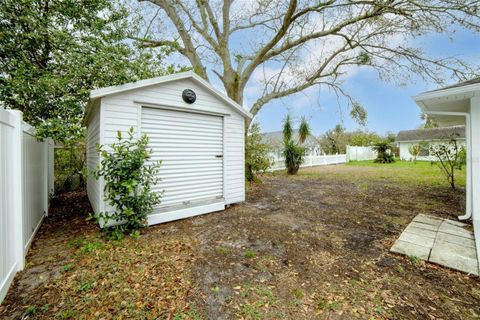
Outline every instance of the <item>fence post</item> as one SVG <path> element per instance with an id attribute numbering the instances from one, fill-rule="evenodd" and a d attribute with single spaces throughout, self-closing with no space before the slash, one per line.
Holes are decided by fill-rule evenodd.
<path id="1" fill-rule="evenodd" d="M 49 179 L 49 184 L 48 191 L 50 195 L 53 195 L 55 191 L 54 186 L 54 151 L 55 145 L 53 139 L 50 138 L 48 139 L 49 143 L 48 155 Z"/>
<path id="2" fill-rule="evenodd" d="M 49 143 L 48 139 L 45 139 L 43 143 L 43 176 L 43 210 L 46 217 L 48 214 L 49 191 Z"/>
<path id="3" fill-rule="evenodd" d="M 17 264 L 17 270 L 23 270 L 25 262 L 23 231 L 23 151 L 23 116 L 22 112 L 14 110 L 15 111 L 9 111 L 12 115 L 14 119 L 14 129 L 11 153 L 13 166 L 11 167 L 13 177 L 11 186 L 13 195 L 13 213 L 15 229 L 14 247 Z"/>

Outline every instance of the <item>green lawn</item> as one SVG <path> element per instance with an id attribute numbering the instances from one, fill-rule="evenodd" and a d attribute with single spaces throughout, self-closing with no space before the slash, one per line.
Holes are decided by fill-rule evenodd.
<path id="1" fill-rule="evenodd" d="M 448 182 L 445 176 L 437 164 L 426 161 L 418 161 L 415 163 L 408 161 L 403 161 L 397 160 L 396 162 L 389 164 L 374 163 L 373 161 L 359 161 L 349 162 L 346 166 L 370 168 L 373 169 L 367 171 L 370 179 L 387 179 L 404 184 L 423 184 L 443 186 L 448 186 Z M 460 187 L 465 187 L 465 168 L 455 171 L 456 177 L 456 185 Z"/>

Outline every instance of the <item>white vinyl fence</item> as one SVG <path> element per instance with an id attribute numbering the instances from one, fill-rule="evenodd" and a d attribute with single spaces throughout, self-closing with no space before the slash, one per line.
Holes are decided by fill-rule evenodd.
<path id="1" fill-rule="evenodd" d="M 304 161 L 300 167 L 302 168 L 307 167 L 326 165 L 339 164 L 347 162 L 347 154 L 340 154 L 338 155 L 330 155 L 310 156 L 306 156 Z M 285 169 L 284 158 L 278 157 L 273 158 L 273 164 L 269 171 L 276 171 Z"/>
<path id="2" fill-rule="evenodd" d="M 377 154 L 371 147 L 367 146 L 347 146 L 347 161 L 361 161 L 372 160 L 376 159 L 377 155 Z"/>
<path id="3" fill-rule="evenodd" d="M 47 215 L 49 194 L 53 192 L 53 143 L 50 139 L 42 142 L 36 140 L 33 128 L 22 121 L 22 112 L 7 110 L 0 107 L 0 304 L 5 296 L 16 272 L 24 269 L 24 259 L 33 238 L 43 219 Z"/>

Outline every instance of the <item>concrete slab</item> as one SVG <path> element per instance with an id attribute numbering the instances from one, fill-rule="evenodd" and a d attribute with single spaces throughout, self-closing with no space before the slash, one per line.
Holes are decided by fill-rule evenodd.
<path id="1" fill-rule="evenodd" d="M 472 274 L 478 275 L 479 271 L 478 266 L 478 262 L 476 256 L 476 250 L 473 248 L 467 248 L 460 245 L 454 244 L 448 242 L 440 241 L 436 241 L 434 247 L 432 248 L 430 256 L 428 261 L 435 263 L 458 270 Z"/>
<path id="2" fill-rule="evenodd" d="M 400 240 L 414 244 L 426 247 L 432 248 L 435 240 L 435 237 L 428 237 L 408 232 L 406 229 L 400 236 L 399 239 Z"/>
<path id="3" fill-rule="evenodd" d="M 465 229 L 462 227 L 457 226 L 447 223 L 442 223 L 437 231 L 450 234 L 460 236 L 471 239 L 475 239 L 472 231 Z"/>
<path id="4" fill-rule="evenodd" d="M 451 243 L 474 249 L 476 248 L 475 243 L 476 242 L 472 239 L 447 233 L 438 232 L 437 237 L 436 236 L 436 241 L 442 241 Z"/>
<path id="5" fill-rule="evenodd" d="M 469 225 L 463 222 L 457 221 L 456 221 L 448 219 L 444 219 L 443 223 L 446 223 L 461 227 L 463 227 L 467 228 L 468 226 Z"/>
<path id="6" fill-rule="evenodd" d="M 431 249 L 432 248 L 419 245 L 409 242 L 401 240 L 397 240 L 394 244 L 390 250 L 392 252 L 401 254 L 409 256 L 415 256 L 421 259 L 426 260 L 427 260 L 430 254 Z"/>
<path id="7" fill-rule="evenodd" d="M 422 223 L 414 221 L 413 221 L 406 227 L 413 227 L 425 230 L 428 230 L 436 232 L 438 229 L 440 225 L 434 225 Z"/>
<path id="8" fill-rule="evenodd" d="M 391 248 L 391 252 L 417 257 L 424 260 L 471 274 L 479 275 L 479 269 L 478 260 L 473 232 L 469 229 L 467 224 L 461 222 L 420 214 L 419 213 L 405 229 Z"/>
<path id="9" fill-rule="evenodd" d="M 410 225 L 408 225 L 404 232 L 406 232 L 424 237 L 432 238 L 433 239 L 435 238 L 437 234 L 437 230 L 432 230 L 426 229 L 419 227 L 418 228 L 416 223 L 414 226 L 412 222 Z"/>
<path id="10" fill-rule="evenodd" d="M 434 226 L 439 226 L 442 222 L 442 220 L 435 217 L 432 217 L 421 214 L 419 214 L 412 220 L 415 222 L 421 223 Z"/>

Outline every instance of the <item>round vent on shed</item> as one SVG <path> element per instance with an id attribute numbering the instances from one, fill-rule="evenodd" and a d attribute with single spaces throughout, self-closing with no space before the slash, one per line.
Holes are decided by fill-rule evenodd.
<path id="1" fill-rule="evenodd" d="M 190 89 L 185 89 L 182 93 L 182 97 L 185 102 L 191 104 L 195 102 L 196 100 L 196 95 L 194 91 Z"/>

